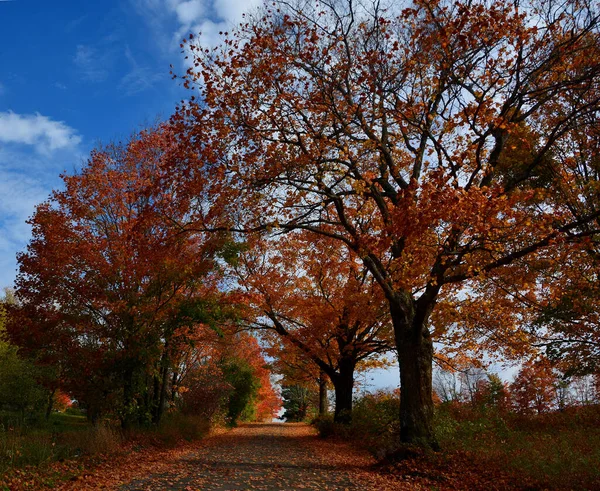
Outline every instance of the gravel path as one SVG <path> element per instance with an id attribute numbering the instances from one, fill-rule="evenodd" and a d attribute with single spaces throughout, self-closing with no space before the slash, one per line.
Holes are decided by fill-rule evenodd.
<path id="1" fill-rule="evenodd" d="M 168 471 L 151 475 L 144 479 L 134 481 L 120 487 L 121 491 L 163 490 L 204 491 L 260 490 L 264 491 L 287 490 L 372 490 L 398 489 L 398 482 L 389 481 L 386 477 L 370 471 L 369 466 L 374 462 L 367 454 L 359 452 L 342 443 L 334 443 L 319 439 L 311 427 L 304 424 L 290 424 L 264 423 L 243 425 L 229 432 L 208 438 L 197 452 L 190 454 L 173 464 Z"/>

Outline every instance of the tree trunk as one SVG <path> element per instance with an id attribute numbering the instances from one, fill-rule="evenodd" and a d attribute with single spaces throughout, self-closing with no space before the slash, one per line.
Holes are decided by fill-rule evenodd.
<path id="1" fill-rule="evenodd" d="M 54 404 L 54 396 L 56 392 L 57 388 L 53 388 L 48 397 L 48 403 L 46 408 L 45 419 L 48 420 L 51 414 Z"/>
<path id="2" fill-rule="evenodd" d="M 327 379 L 325 374 L 322 370 L 319 376 L 319 416 L 324 416 L 328 411 L 328 404 L 327 383 Z"/>
<path id="3" fill-rule="evenodd" d="M 331 379 L 334 386 L 335 394 L 335 400 L 334 421 L 339 423 L 348 424 L 351 422 L 352 414 L 352 402 L 354 379 L 354 370 L 356 362 L 352 359 L 345 358 L 340 360 L 339 365 L 338 373 Z"/>
<path id="4" fill-rule="evenodd" d="M 134 374 L 132 369 L 127 369 L 124 376 L 123 395 L 123 405 L 121 419 L 121 427 L 125 430 L 131 428 L 133 414 L 134 392 Z"/>
<path id="5" fill-rule="evenodd" d="M 175 403 L 177 393 L 176 388 L 178 373 L 175 371 L 173 371 L 171 382 L 171 392 L 170 399 L 172 403 Z"/>
<path id="6" fill-rule="evenodd" d="M 162 368 L 162 378 L 160 388 L 160 395 L 158 401 L 157 407 L 155 409 L 154 420 L 154 424 L 158 425 L 162 417 L 166 401 L 167 394 L 168 374 L 168 364 L 165 359 Z"/>
<path id="7" fill-rule="evenodd" d="M 430 335 L 426 325 L 431 308 L 419 310 L 408 315 L 392 304 L 391 310 L 400 369 L 401 393 L 400 414 L 401 442 L 435 449 L 439 448 L 433 429 L 434 407 L 432 397 L 432 379 L 433 345 Z"/>

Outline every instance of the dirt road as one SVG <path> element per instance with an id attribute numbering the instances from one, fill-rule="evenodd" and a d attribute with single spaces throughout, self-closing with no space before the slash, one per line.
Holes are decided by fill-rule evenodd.
<path id="1" fill-rule="evenodd" d="M 229 432 L 208 438 L 197 452 L 188 455 L 172 465 L 167 471 L 121 486 L 120 491 L 165 490 L 195 491 L 200 490 L 214 491 L 253 490 L 271 491 L 280 490 L 366 490 L 407 489 L 398 482 L 369 470 L 372 460 L 366 453 L 359 452 L 342 443 L 334 443 L 319 439 L 311 427 L 304 424 L 246 424 Z"/>

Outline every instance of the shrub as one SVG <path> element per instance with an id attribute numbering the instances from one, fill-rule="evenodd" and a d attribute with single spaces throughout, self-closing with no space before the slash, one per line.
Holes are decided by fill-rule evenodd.
<path id="1" fill-rule="evenodd" d="M 398 392 L 378 391 L 377 392 L 364 395 L 355 402 L 352 418 L 351 430 L 354 438 L 364 442 L 365 447 L 379 459 L 396 450 L 400 425 L 399 415 L 400 411 L 400 398 Z"/>
<path id="2" fill-rule="evenodd" d="M 400 401 L 398 392 L 378 391 L 374 393 L 365 394 L 354 402 L 351 424 L 338 424 L 333 421 L 333 417 L 328 415 L 317 418 L 313 422 L 318 431 L 320 436 L 326 438 L 334 435 L 343 438 L 360 442 L 361 447 L 365 448 L 378 458 L 382 458 L 396 450 L 400 425 L 399 420 L 399 407 Z"/>
<path id="3" fill-rule="evenodd" d="M 210 420 L 204 417 L 196 415 L 175 412 L 165 415 L 156 431 L 156 435 L 162 444 L 173 445 L 182 440 L 191 441 L 197 440 L 202 438 L 208 434 L 210 430 Z"/>
<path id="4" fill-rule="evenodd" d="M 75 455 L 88 454 L 107 454 L 115 451 L 120 447 L 123 440 L 123 436 L 120 430 L 107 424 L 100 424 L 90 427 L 83 431 L 68 432 L 61 435 L 60 441 L 70 447 Z"/>
<path id="5" fill-rule="evenodd" d="M 336 427 L 339 426 L 333 421 L 333 416 L 329 414 L 325 414 L 317 417 L 311 422 L 315 427 L 322 438 L 327 438 L 340 433 L 340 429 Z"/>

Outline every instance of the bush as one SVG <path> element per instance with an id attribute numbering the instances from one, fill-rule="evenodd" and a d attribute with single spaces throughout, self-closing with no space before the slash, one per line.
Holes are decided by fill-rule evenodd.
<path id="1" fill-rule="evenodd" d="M 366 394 L 356 401 L 353 409 L 351 429 L 353 437 L 361 441 L 368 450 L 379 459 L 396 450 L 400 429 L 400 400 L 398 392 L 378 391 L 371 394 Z"/>
<path id="2" fill-rule="evenodd" d="M 260 382 L 256 376 L 253 367 L 246 360 L 235 358 L 230 358 L 223 366 L 223 374 L 226 381 L 232 387 L 227 406 L 227 415 L 228 421 L 231 426 L 236 426 L 239 420 L 246 421 L 254 420 L 255 413 L 254 403 L 260 387 Z"/>
<path id="3" fill-rule="evenodd" d="M 122 434 L 120 430 L 105 424 L 101 424 L 89 428 L 85 431 L 74 432 L 65 434 L 63 440 L 67 440 L 69 446 L 75 449 L 77 454 L 106 454 L 116 451 L 120 446 L 123 440 Z"/>
<path id="4" fill-rule="evenodd" d="M 310 423 L 313 424 L 322 438 L 327 438 L 340 433 L 340 429 L 336 427 L 338 426 L 334 421 L 332 415 L 327 414 L 325 415 L 319 416 Z"/>
<path id="5" fill-rule="evenodd" d="M 196 415 L 184 414 L 175 412 L 165 415 L 157 429 L 155 434 L 162 443 L 169 445 L 173 445 L 182 440 L 190 441 L 199 440 L 208 434 L 210 430 L 210 420 L 204 417 Z"/>
<path id="6" fill-rule="evenodd" d="M 313 422 L 318 431 L 320 436 L 325 438 L 335 436 L 360 442 L 361 447 L 365 448 L 378 458 L 382 458 L 396 450 L 400 426 L 399 419 L 399 408 L 400 400 L 397 392 L 377 391 L 377 392 L 364 395 L 355 401 L 350 424 L 339 424 L 334 422 L 332 416 L 328 415 L 317 418 Z"/>

